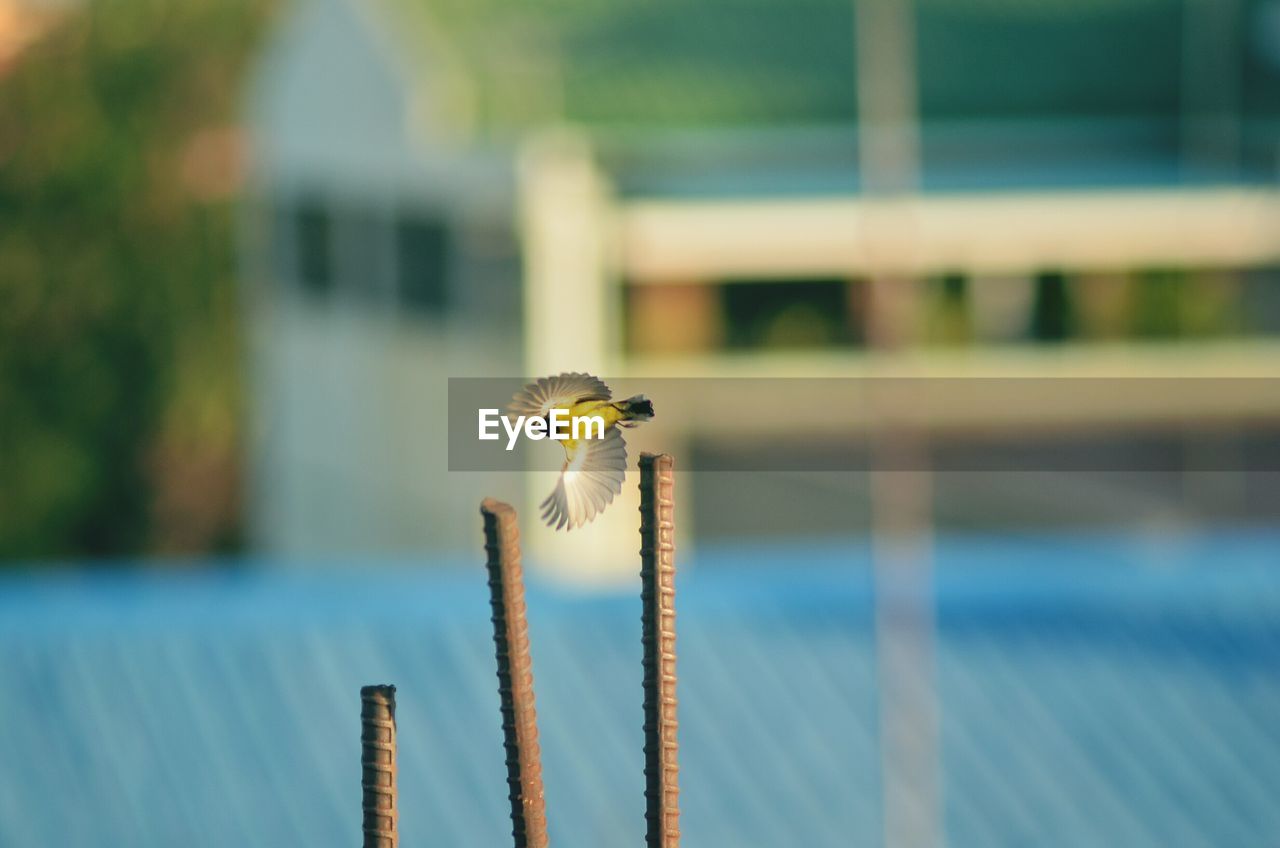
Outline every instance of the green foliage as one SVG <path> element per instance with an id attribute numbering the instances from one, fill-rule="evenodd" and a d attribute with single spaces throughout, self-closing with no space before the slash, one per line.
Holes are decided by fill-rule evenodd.
<path id="1" fill-rule="evenodd" d="M 102 0 L 61 20 L 0 77 L 0 559 L 124 555 L 157 549 L 197 549 L 233 543 L 236 532 L 240 389 L 232 205 L 237 169 L 234 121 L 247 56 L 266 20 L 262 0 L 195 0 L 118 3 Z"/>

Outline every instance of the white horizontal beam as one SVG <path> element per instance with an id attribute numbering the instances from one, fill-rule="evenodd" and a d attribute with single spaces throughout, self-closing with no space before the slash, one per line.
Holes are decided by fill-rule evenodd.
<path id="1" fill-rule="evenodd" d="M 1280 343 L 1273 341 L 1225 341 L 1219 342 L 1112 345 L 1079 344 L 970 350 L 928 349 L 893 355 L 871 352 L 765 353 L 751 356 L 713 355 L 631 359 L 622 377 L 639 388 L 667 377 L 696 378 L 661 381 L 664 422 L 671 427 L 707 425 L 709 431 L 740 435 L 864 432 L 906 426 L 941 432 L 1003 429 L 1065 431 L 1098 427 L 1261 422 L 1280 423 L 1280 384 L 1273 364 L 1280 360 Z M 750 414 L 705 415 L 706 409 L 739 410 L 751 380 L 766 380 L 773 397 L 761 398 Z M 814 393 L 826 380 L 831 393 L 815 403 Z"/>
<path id="2" fill-rule="evenodd" d="M 1254 267 L 1280 261 L 1280 192 L 1260 189 L 1175 190 L 926 195 L 890 200 L 852 198 L 704 201 L 637 200 L 622 204 L 618 220 L 622 272 L 633 283 L 712 282 L 729 277 L 782 278 L 805 276 L 862 276 L 873 272 L 916 276 L 952 272 L 986 275 L 1027 274 L 1045 270 L 1096 271 L 1167 267 Z"/>

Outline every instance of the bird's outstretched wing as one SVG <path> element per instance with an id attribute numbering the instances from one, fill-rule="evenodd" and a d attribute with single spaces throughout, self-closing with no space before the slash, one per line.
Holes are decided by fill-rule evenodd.
<path id="1" fill-rule="evenodd" d="M 610 400 L 611 392 L 606 384 L 597 378 L 585 373 L 574 372 L 541 378 L 527 385 L 514 395 L 508 410 L 509 414 L 540 417 L 545 417 L 552 408 L 563 408 L 583 400 Z"/>
<path id="2" fill-rule="evenodd" d="M 578 441 L 570 453 L 554 489 L 541 505 L 543 520 L 557 530 L 563 528 L 573 529 L 590 521 L 609 504 L 621 490 L 625 478 L 626 462 L 625 442 L 617 428 L 609 428 L 602 439 L 591 439 Z"/>

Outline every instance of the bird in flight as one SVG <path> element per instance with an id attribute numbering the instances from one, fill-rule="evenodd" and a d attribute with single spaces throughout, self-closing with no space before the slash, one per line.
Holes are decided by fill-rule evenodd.
<path id="1" fill-rule="evenodd" d="M 588 374 L 576 372 L 541 378 L 515 393 L 508 410 L 510 414 L 547 419 L 556 409 L 566 411 L 570 420 L 584 418 L 589 425 L 571 434 L 582 437 L 560 440 L 567 456 L 555 488 L 541 504 L 543 521 L 556 529 L 573 529 L 593 520 L 621 490 L 626 468 L 626 451 L 620 428 L 630 428 L 653 417 L 653 404 L 641 394 L 619 401 L 611 401 L 612 392 L 602 380 Z M 602 433 L 600 426 L 590 420 L 597 418 L 603 422 Z"/>

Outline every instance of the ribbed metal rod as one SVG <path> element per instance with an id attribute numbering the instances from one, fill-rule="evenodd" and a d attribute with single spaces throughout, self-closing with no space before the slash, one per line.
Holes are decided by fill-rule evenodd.
<path id="1" fill-rule="evenodd" d="M 363 836 L 363 848 L 398 848 L 398 810 L 396 780 L 397 767 L 396 754 L 395 685 L 372 685 L 361 688 L 361 741 Z"/>
<path id="2" fill-rule="evenodd" d="M 502 720 L 515 848 L 547 848 L 548 839 L 533 682 L 516 511 L 510 505 L 491 499 L 485 499 L 481 506 L 484 528 Z"/>
<path id="3" fill-rule="evenodd" d="M 642 623 L 644 710 L 644 747 L 646 790 L 646 845 L 650 848 L 678 848 L 680 836 L 679 825 L 678 746 L 677 731 L 674 533 L 673 508 L 673 458 L 669 455 L 643 453 L 640 458 Z"/>

